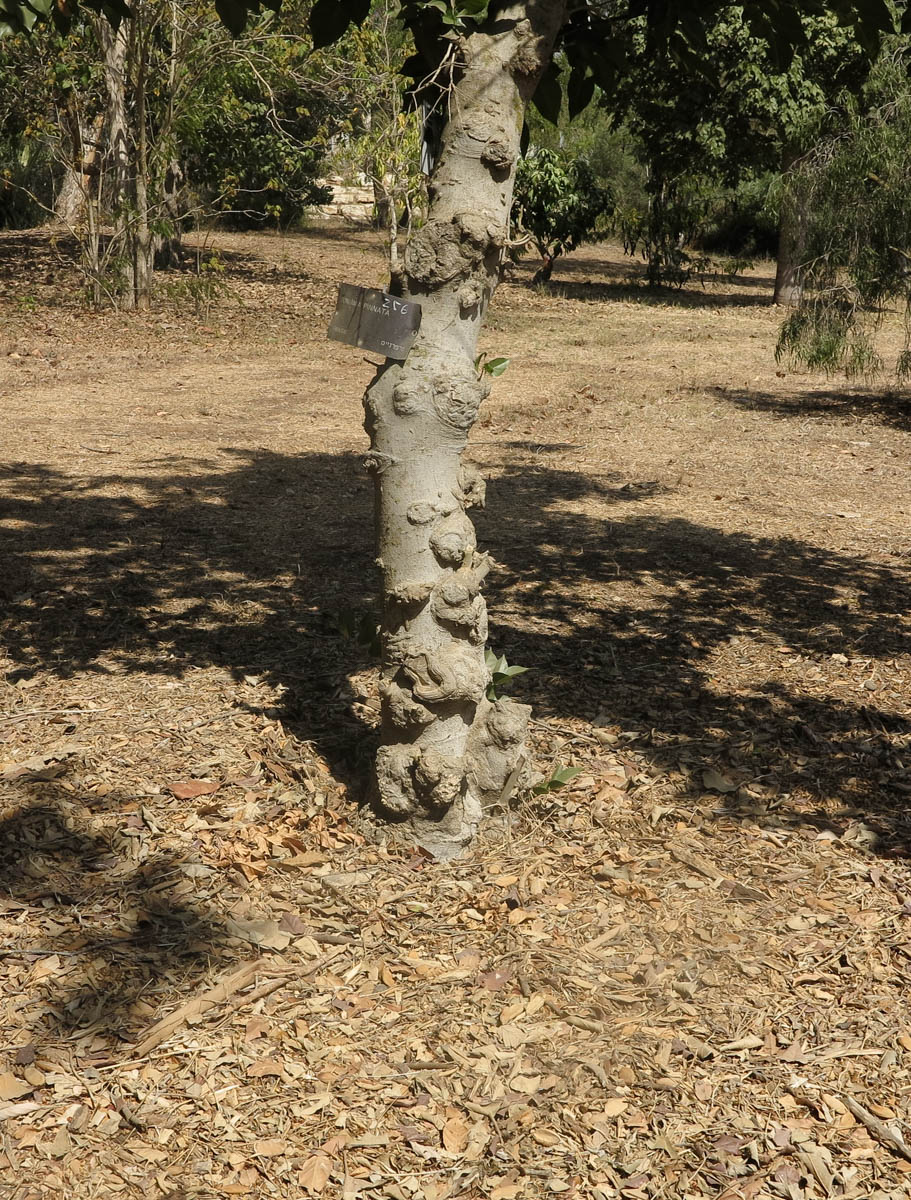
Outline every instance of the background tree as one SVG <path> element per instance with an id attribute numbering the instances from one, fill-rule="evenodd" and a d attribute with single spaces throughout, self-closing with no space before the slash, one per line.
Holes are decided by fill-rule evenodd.
<path id="1" fill-rule="evenodd" d="M 93 137 L 91 127 L 83 124 L 67 99 L 65 83 L 75 71 L 71 43 L 55 34 L 40 38 L 6 36 L 0 40 L 0 226 L 28 226 L 40 223 L 54 207 L 62 172 L 57 159 L 68 164 L 75 177 L 78 166 L 92 170 Z M 55 153 L 54 139 L 66 140 L 66 153 Z"/>
<path id="2" fill-rule="evenodd" d="M 300 219 L 311 205 L 326 203 L 331 195 L 319 179 L 333 134 L 350 129 L 345 93 L 334 94 L 308 39 L 296 33 L 303 18 L 292 10 L 276 17 L 261 18 L 243 37 L 232 39 L 218 26 L 209 31 L 205 68 L 199 71 L 192 95 L 183 105 L 176 123 L 177 158 L 184 182 L 184 207 L 201 217 L 222 214 L 238 227 L 287 226 Z"/>
<path id="3" fill-rule="evenodd" d="M 367 179 L 373 185 L 377 224 L 384 234 L 389 261 L 392 291 L 401 290 L 403 274 L 403 242 L 408 238 L 413 221 L 421 218 L 426 207 L 426 177 L 422 169 L 422 109 L 410 94 L 403 71 L 414 50 L 413 40 L 398 18 L 398 6 L 389 0 L 374 0 L 366 20 L 349 28 L 340 41 L 320 52 L 315 70 L 334 95 L 344 94 L 351 124 L 335 140 L 328 160 L 336 172 L 353 180 Z"/>
<path id="4" fill-rule="evenodd" d="M 194 0 L 138 0 L 133 16 L 115 28 L 99 14 L 76 15 L 65 36 L 47 24 L 25 35 L 0 38 L 0 69 L 17 82 L 2 98 L 11 118 L 5 124 L 6 197 L 19 196 L 17 210 L 7 198 L 0 221 L 33 223 L 52 212 L 77 234 L 92 301 L 126 308 L 149 305 L 153 266 L 174 264 L 181 229 L 196 219 L 230 214 L 236 222 L 287 224 L 330 195 L 318 182 L 332 137 L 351 130 L 352 71 L 343 89 L 337 72 L 330 80 L 308 37 L 299 32 L 306 15 L 290 5 L 284 17 L 259 17 L 243 37 L 233 38 L 207 6 Z M 28 208 L 20 197 L 33 197 Z"/>
<path id="5" fill-rule="evenodd" d="M 656 49 L 645 16 L 630 23 L 621 2 L 607 7 L 618 37 L 626 39 L 627 69 L 599 101 L 636 136 L 647 172 L 645 209 L 627 208 L 620 216 L 626 247 L 644 252 L 649 282 L 683 282 L 689 260 L 685 245 L 695 241 L 716 207 L 720 187 L 732 188 L 768 173 L 785 173 L 837 119 L 862 85 L 871 64 L 871 47 L 857 39 L 853 28 L 840 23 L 838 12 L 796 8 L 792 18 L 800 31 L 793 54 L 782 55 L 780 42 L 751 27 L 739 6 L 720 7 L 695 55 L 674 55 L 672 43 Z M 794 206 L 793 194 L 778 190 L 779 238 L 775 301 L 789 303 L 796 297 L 795 263 L 801 258 L 803 216 Z"/>
<path id="6" fill-rule="evenodd" d="M 894 365 L 901 382 L 911 377 L 911 210 L 909 206 L 908 147 L 911 143 L 911 49 L 905 37 L 891 40 L 840 130 L 819 143 L 795 166 L 788 183 L 789 202 L 805 214 L 802 277 L 805 285 L 802 303 L 782 324 L 778 354 L 798 364 L 829 370 L 845 370 L 849 376 L 871 375 L 884 368 L 875 337 L 886 314 L 897 309 L 904 315 L 904 346 Z"/>
<path id="7" fill-rule="evenodd" d="M 624 121 L 608 111 L 601 102 L 601 92 L 595 88 L 592 100 L 584 109 L 570 117 L 568 99 L 566 95 L 569 70 L 565 63 L 560 78 L 562 97 L 559 115 L 556 120 L 544 118 L 533 104 L 526 113 L 527 146 L 524 152 L 526 156 L 542 149 L 553 151 L 565 165 L 581 158 L 589 165 L 597 183 L 611 194 L 615 207 L 624 208 L 645 205 L 645 171 L 641 144 Z"/>
<path id="8" fill-rule="evenodd" d="M 597 184 L 593 171 L 584 158 L 575 158 L 571 163 L 563 164 L 555 151 L 540 149 L 520 159 L 517 169 L 513 212 L 515 223 L 519 229 L 528 233 L 542 258 L 542 265 L 533 278 L 534 283 L 545 282 L 550 279 L 556 258 L 595 236 L 599 221 L 613 206 L 612 194 Z"/>

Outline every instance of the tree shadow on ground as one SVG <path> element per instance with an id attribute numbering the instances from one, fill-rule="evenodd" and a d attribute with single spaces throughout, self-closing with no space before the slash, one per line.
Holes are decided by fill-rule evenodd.
<path id="1" fill-rule="evenodd" d="M 5 280 L 23 281 L 23 289 L 17 299 L 20 304 L 30 300 L 68 308 L 80 304 L 85 283 L 80 266 L 81 253 L 80 244 L 75 235 L 65 228 L 53 230 L 44 227 L 33 230 L 0 231 L 0 289 Z M 182 242 L 182 258 L 172 266 L 156 269 L 155 278 L 159 285 L 196 273 L 213 258 L 223 267 L 220 282 L 248 282 L 285 287 L 289 282 L 316 283 L 316 277 L 309 271 L 296 266 L 291 255 L 280 263 L 270 263 L 254 250 L 242 250 L 224 244 L 223 235 L 230 235 L 230 230 L 191 231 Z M 111 235 L 102 235 L 100 239 L 101 254 L 105 254 L 111 240 Z M 61 283 L 70 283 L 72 288 L 61 292 Z M 289 240 L 289 251 L 293 251 L 293 241 Z"/>
<path id="2" fill-rule="evenodd" d="M 181 268 L 160 273 L 163 280 L 170 275 L 198 271 L 202 265 L 214 258 L 221 268 L 225 283 L 240 282 L 256 283 L 263 286 L 285 287 L 291 281 L 318 284 L 322 289 L 324 282 L 309 271 L 296 266 L 290 256 L 277 263 L 269 262 L 254 250 L 238 250 L 216 239 L 221 231 L 213 230 L 210 236 L 199 234 L 183 244 L 185 258 Z"/>
<path id="3" fill-rule="evenodd" d="M 298 736 L 317 741 L 342 782 L 356 783 L 369 753 L 350 710 L 350 696 L 336 694 L 347 671 L 364 666 L 363 652 L 338 633 L 344 610 L 375 607 L 377 573 L 373 562 L 371 489 L 356 455 L 314 455 L 301 459 L 262 452 L 231 452 L 236 468 L 203 461 L 149 464 L 159 474 L 70 477 L 41 466 L 17 464 L 0 467 L 0 513 L 6 522 L 5 573 L 0 582 L 0 644 L 16 665 L 7 678 L 12 684 L 46 670 L 63 679 L 85 671 L 101 674 L 142 673 L 180 677 L 197 664 L 227 668 L 236 679 L 259 675 L 288 687 L 283 717 Z"/>
<path id="4" fill-rule="evenodd" d="M 737 407 L 753 411 L 768 412 L 780 417 L 800 420 L 815 419 L 839 420 L 852 422 L 871 421 L 906 432 L 911 431 L 911 394 L 887 389 L 863 388 L 804 391 L 784 395 L 747 389 L 730 390 L 722 388 L 709 389 L 722 400 Z"/>
<path id="5" fill-rule="evenodd" d="M 598 276 L 610 282 L 625 282 L 646 285 L 646 265 L 642 259 L 627 257 L 622 263 L 612 258 L 587 254 L 581 257 L 573 255 L 562 256 L 557 260 L 556 269 L 560 277 L 589 276 Z M 756 290 L 771 293 L 774 287 L 774 271 L 769 275 L 730 275 L 723 272 L 709 272 L 702 273 L 696 272 L 689 283 L 689 287 L 700 287 L 703 274 L 707 282 L 722 282 L 743 290 Z"/>
<path id="6" fill-rule="evenodd" d="M 564 256 L 557 259 L 550 282 L 533 285 L 547 295 L 583 301 L 622 301 L 647 305 L 692 308 L 771 306 L 774 279 L 764 277 L 739 275 L 733 276 L 718 272 L 694 272 L 682 287 L 648 286 L 643 263 L 632 258 L 620 263 L 616 259 L 586 254 L 582 257 Z M 513 283 L 531 287 L 534 274 L 540 264 L 534 255 L 513 268 L 510 278 Z"/>
<path id="7" fill-rule="evenodd" d="M 686 795 L 703 792 L 702 768 L 724 769 L 739 783 L 757 783 L 784 815 L 794 795 L 819 799 L 818 821 L 829 821 L 822 804 L 837 801 L 867 815 L 891 846 L 905 846 L 908 776 L 902 764 L 911 726 L 894 688 L 911 648 L 911 583 L 905 570 L 793 539 L 753 538 L 630 507 L 653 496 L 653 488 L 544 467 L 515 467 L 493 482 L 488 510 L 479 517 L 481 541 L 505 567 L 490 582 L 494 646 L 512 661 L 536 668 L 516 686 L 543 714 L 603 721 L 634 737 L 657 772 L 672 772 Z M 80 671 L 181 675 L 192 667 L 209 664 L 283 683 L 288 690 L 277 713 L 290 731 L 320 749 L 338 778 L 354 788 L 365 777 L 372 735 L 354 717 L 341 680 L 367 660 L 338 634 L 338 616 L 344 608 L 372 608 L 376 584 L 370 489 L 357 456 L 237 450 L 224 462 L 182 464 L 155 476 L 72 478 L 38 466 L 11 465 L 3 472 L 7 572 L 0 585 L 0 640 L 15 664 L 12 682 L 46 670 L 64 678 Z M 872 691 L 861 687 L 846 660 L 863 660 Z M 806 800 L 792 817 L 807 820 Z"/>
<path id="8" fill-rule="evenodd" d="M 905 754 L 911 743 L 911 719 L 900 690 L 911 668 L 911 579 L 907 571 L 794 539 L 749 537 L 662 515 L 586 515 L 560 510 L 563 493 L 578 485 L 578 475 L 526 470 L 510 472 L 497 484 L 491 514 L 481 520 L 481 539 L 507 568 L 492 580 L 492 639 L 509 660 L 536 668 L 517 687 L 540 711 L 556 717 L 569 713 L 635 734 L 630 744 L 646 752 L 656 773 L 672 773 L 693 797 L 704 791 L 702 772 L 708 766 L 747 786 L 725 801 L 728 807 L 776 808 L 779 820 L 813 821 L 843 833 L 852 812 L 862 814 L 884 838 L 884 849 L 911 851 L 911 821 L 905 815 L 911 787 Z M 851 660 L 862 660 L 865 686 L 848 667 Z M 847 814 L 833 824 L 832 801 L 842 802 Z M 749 795 L 750 782 L 759 783 L 757 798 Z"/>
<path id="9" fill-rule="evenodd" d="M 79 1052 L 104 1058 L 150 1023 L 150 1001 L 166 1004 L 181 995 L 191 977 L 194 983 L 209 976 L 213 969 L 249 956 L 249 947 L 239 945 L 221 919 L 202 898 L 207 889 L 187 877 L 188 861 L 165 852 L 145 854 L 147 828 L 125 795 L 107 794 L 103 807 L 116 817 L 109 838 L 89 830 L 88 809 L 98 807 L 98 798 L 70 783 L 35 779 L 13 785 L 5 819 L 0 822 L 0 914 L 34 932 L 12 949 L 3 947 L 3 967 L 19 961 L 40 978 L 23 1013 L 38 1044 L 54 1030 L 79 1043 Z M 131 853 L 116 850 L 116 838 L 123 830 L 132 835 L 123 839 L 136 849 Z"/>
<path id="10" fill-rule="evenodd" d="M 586 302 L 624 302 L 656 307 L 699 308 L 748 307 L 771 307 L 771 296 L 747 291 L 741 292 L 711 290 L 707 287 L 703 289 L 692 283 L 680 289 L 665 287 L 650 288 L 643 284 L 618 282 L 604 283 L 597 281 L 568 281 L 558 277 L 545 284 L 539 284 L 547 296 Z"/>

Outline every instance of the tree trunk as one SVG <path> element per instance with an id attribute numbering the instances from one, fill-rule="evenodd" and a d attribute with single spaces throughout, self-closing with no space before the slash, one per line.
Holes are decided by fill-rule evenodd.
<path id="1" fill-rule="evenodd" d="M 72 164 L 66 163 L 54 205 L 54 213 L 57 221 L 70 227 L 75 226 L 81 219 L 84 211 L 87 177 Z"/>
<path id="2" fill-rule="evenodd" d="M 488 385 L 476 366 L 478 334 L 499 274 L 508 236 L 508 220 L 525 106 L 550 55 L 565 13 L 565 3 L 545 0 L 499 8 L 495 21 L 463 39 L 454 54 L 448 119 L 431 181 L 428 220 L 412 237 L 405 256 L 405 296 L 422 304 L 422 326 L 406 362 L 388 361 L 380 368 L 364 399 L 377 492 L 379 560 L 383 576 L 382 742 L 376 761 L 377 796 L 384 809 L 408 822 L 417 841 L 439 857 L 453 857 L 474 837 L 485 804 L 500 797 L 522 762 L 528 707 L 485 697 L 489 676 L 484 659 L 487 630 L 486 606 L 479 590 L 490 563 L 477 549 L 474 529 L 465 510 L 483 501 L 483 485 L 475 470 L 459 461 Z"/>
<path id="3" fill-rule="evenodd" d="M 182 242 L 181 188 L 184 180 L 182 167 L 176 159 L 172 159 L 165 172 L 162 206 L 167 223 L 168 233 L 153 239 L 154 270 L 166 270 L 179 267 L 185 254 Z"/>
<path id="4" fill-rule="evenodd" d="M 102 267 L 99 224 L 100 220 L 98 193 L 87 195 L 85 208 L 86 224 L 85 237 L 80 240 L 84 273 L 90 282 L 92 302 L 96 308 L 101 306 L 103 295 Z"/>
<path id="5" fill-rule="evenodd" d="M 138 3 L 135 7 L 136 14 L 135 47 L 135 82 L 133 98 L 135 159 L 133 177 L 134 220 L 131 232 L 135 305 L 139 310 L 149 310 L 151 302 L 155 247 L 149 219 L 149 156 L 146 99 L 146 91 L 148 71 L 149 31 L 143 24 Z"/>
<path id="6" fill-rule="evenodd" d="M 542 264 L 538 269 L 533 277 L 532 282 L 533 285 L 542 284 L 550 281 L 553 271 L 557 255 L 541 250 Z"/>
<path id="7" fill-rule="evenodd" d="M 776 305 L 795 306 L 800 304 L 803 294 L 803 282 L 800 269 L 803 261 L 806 245 L 807 212 L 804 199 L 799 190 L 783 195 L 779 217 L 779 236 L 773 301 Z M 785 180 L 799 157 L 796 152 L 788 152 L 783 156 L 782 175 Z"/>
<path id="8" fill-rule="evenodd" d="M 66 114 L 61 121 L 70 146 L 69 161 L 64 163 L 64 170 L 55 200 L 54 211 L 56 220 L 72 228 L 86 218 L 85 208 L 97 186 L 95 182 L 100 172 L 100 147 L 105 118 L 104 112 L 99 113 L 90 127 L 81 120 L 75 105 L 68 105 L 65 110 Z"/>
<path id="9" fill-rule="evenodd" d="M 184 181 L 183 169 L 178 158 L 175 129 L 178 93 L 183 74 L 181 26 L 178 0 L 170 0 L 170 48 L 166 118 L 159 132 L 159 154 L 163 144 L 170 144 L 170 152 L 161 190 L 161 205 L 168 229 L 153 239 L 153 269 L 167 269 L 179 267 L 183 258 L 181 210 L 181 192 Z"/>
<path id="10" fill-rule="evenodd" d="M 104 77 L 108 98 L 108 165 L 110 193 L 109 203 L 122 270 L 122 308 L 133 309 L 135 302 L 135 263 L 131 245 L 130 180 L 130 147 L 126 100 L 126 61 L 131 21 L 122 21 L 115 32 L 104 17 L 97 17 L 96 27 L 103 52 Z"/>
<path id="11" fill-rule="evenodd" d="M 384 231 L 389 230 L 391 211 L 393 203 L 382 166 L 379 162 L 370 163 L 370 168 L 374 197 L 375 224 L 377 229 Z"/>

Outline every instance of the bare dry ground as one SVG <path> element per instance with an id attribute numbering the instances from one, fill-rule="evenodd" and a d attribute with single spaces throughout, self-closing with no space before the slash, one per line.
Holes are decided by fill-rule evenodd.
<path id="1" fill-rule="evenodd" d="M 675 1200 L 911 1197 L 911 880 L 908 867 L 911 788 L 911 407 L 906 399 L 776 368 L 769 273 L 651 296 L 611 247 L 592 247 L 563 264 L 549 293 L 528 289 L 529 266 L 497 295 L 485 346 L 513 358 L 473 435 L 472 455 L 492 478 L 479 532 L 499 564 L 490 588 L 494 648 L 531 670 L 513 688 L 535 704 L 538 763 L 582 768 L 570 787 L 494 815 L 474 857 L 442 867 L 413 852 L 359 808 L 376 710 L 371 661 L 337 629 L 343 609 L 369 609 L 376 585 L 359 395 L 373 369 L 362 353 L 324 339 L 338 281 L 382 285 L 384 265 L 373 236 L 328 230 L 290 237 L 218 236 L 231 295 L 202 316 L 161 309 L 143 318 L 81 312 L 70 267 L 43 234 L 0 234 L 0 539 L 0 1195 L 4 1200 L 258 1197 Z"/>

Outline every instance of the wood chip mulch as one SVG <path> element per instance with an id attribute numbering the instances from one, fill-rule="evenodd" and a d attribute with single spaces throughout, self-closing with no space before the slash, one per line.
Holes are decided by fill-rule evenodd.
<path id="1" fill-rule="evenodd" d="M 46 233 L 1 237 L 5 415 L 2 532 L 8 543 L 0 601 L 0 1200 L 223 1200 L 232 1197 L 344 1200 L 887 1200 L 911 1196 L 911 920 L 907 414 L 891 399 L 776 373 L 764 277 L 656 298 L 635 287 L 612 247 L 579 252 L 549 294 L 510 284 L 498 298 L 484 345 L 516 356 L 473 436 L 472 453 L 493 482 L 479 532 L 499 564 L 490 585 L 494 648 L 531 670 L 513 690 L 536 707 L 531 746 L 539 770 L 579 769 L 563 791 L 512 798 L 465 861 L 441 865 L 416 852 L 359 805 L 377 707 L 375 670 L 338 632 L 339 609 L 370 603 L 372 547 L 358 396 L 373 367 L 323 337 L 337 281 L 382 282 L 383 258 L 367 234 L 222 237 L 234 299 L 205 317 L 85 315 L 37 289 L 34 312 L 15 298 L 45 276 L 22 256 L 49 250 Z"/>

